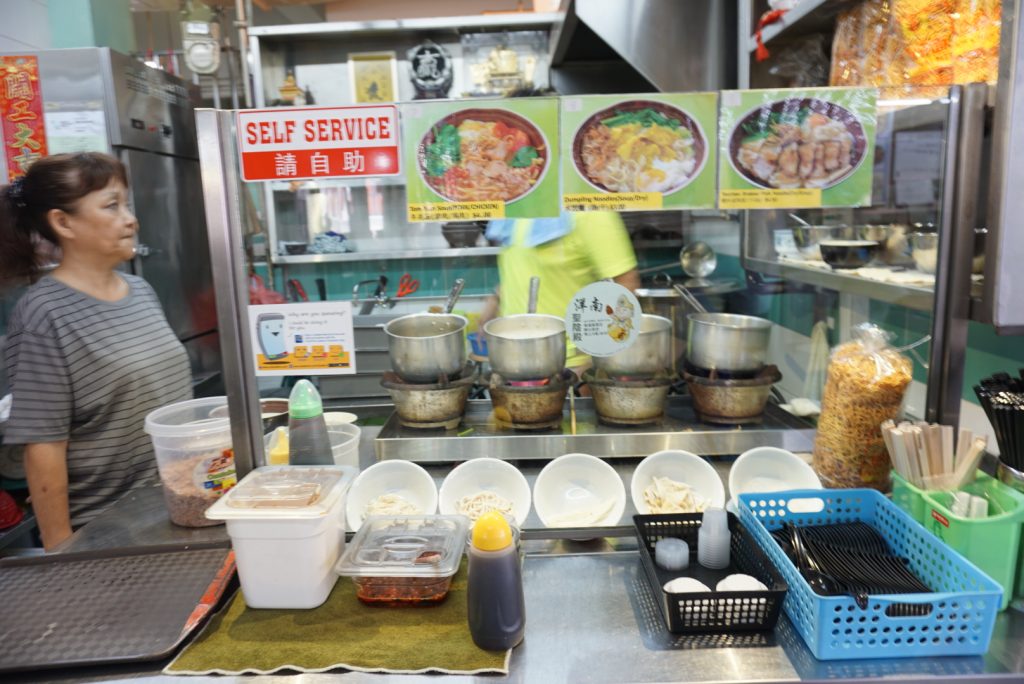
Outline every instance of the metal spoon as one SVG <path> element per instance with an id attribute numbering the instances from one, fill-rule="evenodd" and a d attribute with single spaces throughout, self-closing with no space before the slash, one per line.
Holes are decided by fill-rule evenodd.
<path id="1" fill-rule="evenodd" d="M 537 275 L 530 278 L 527 313 L 532 314 L 536 313 L 537 303 L 540 284 L 540 279 Z"/>
<path id="2" fill-rule="evenodd" d="M 465 281 L 462 277 L 455 280 L 455 281 L 446 301 L 443 313 L 450 314 L 454 308 L 457 301 L 461 294 L 464 287 Z"/>

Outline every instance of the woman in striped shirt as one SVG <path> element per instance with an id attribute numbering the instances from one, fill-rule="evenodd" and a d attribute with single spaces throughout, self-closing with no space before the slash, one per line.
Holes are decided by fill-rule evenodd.
<path id="1" fill-rule="evenodd" d="M 36 161 L 23 177 L 0 191 L 0 278 L 35 281 L 18 302 L 10 320 L 5 355 L 14 401 L 4 443 L 25 445 L 25 468 L 33 507 L 45 548 L 52 549 L 130 490 L 153 483 L 157 474 L 151 443 L 142 430 L 145 414 L 161 406 L 192 397 L 188 356 L 168 324 L 156 296 L 144 280 L 117 270 L 133 256 L 138 225 L 128 203 L 126 168 L 115 158 L 99 153 L 59 154 Z M 42 245 L 60 256 L 56 269 L 40 278 Z"/>

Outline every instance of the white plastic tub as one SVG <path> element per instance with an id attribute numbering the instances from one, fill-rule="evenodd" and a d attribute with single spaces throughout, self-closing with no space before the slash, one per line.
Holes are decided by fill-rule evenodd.
<path id="1" fill-rule="evenodd" d="M 359 470 L 359 448 L 361 429 L 353 424 L 340 424 L 328 425 L 328 436 L 331 446 L 333 460 L 335 465 L 352 466 Z M 265 453 L 268 459 L 273 443 L 274 432 L 269 432 L 264 437 Z M 287 435 L 287 426 L 284 430 Z"/>
<path id="2" fill-rule="evenodd" d="M 343 466 L 269 466 L 256 469 L 206 512 L 208 518 L 225 521 L 235 554 L 241 587 L 247 606 L 252 608 L 307 609 L 321 605 L 329 595 L 337 579 L 333 569 L 345 546 L 345 497 L 356 470 Z"/>

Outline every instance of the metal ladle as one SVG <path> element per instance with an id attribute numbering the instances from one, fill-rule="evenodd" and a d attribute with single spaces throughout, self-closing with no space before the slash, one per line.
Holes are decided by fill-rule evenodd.
<path id="1" fill-rule="evenodd" d="M 540 279 L 537 275 L 530 278 L 529 288 L 527 313 L 535 315 L 537 306 L 540 283 Z"/>
<path id="2" fill-rule="evenodd" d="M 448 295 L 444 308 L 444 313 L 451 314 L 461 294 L 464 287 L 465 281 L 463 278 L 457 278 L 454 282 L 453 286 Z"/>
<path id="3" fill-rule="evenodd" d="M 674 284 L 673 287 L 687 304 L 699 313 L 708 313 L 707 309 L 699 301 L 690 291 L 685 285 L 679 284 Z"/>

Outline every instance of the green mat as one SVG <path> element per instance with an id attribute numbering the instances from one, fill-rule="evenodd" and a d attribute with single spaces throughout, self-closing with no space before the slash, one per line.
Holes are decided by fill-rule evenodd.
<path id="1" fill-rule="evenodd" d="M 318 672 L 341 668 L 358 671 L 390 673 L 421 673 L 432 672 L 458 674 L 498 673 L 507 675 L 510 651 L 492 652 L 479 649 L 473 642 L 467 626 L 467 587 L 465 558 L 445 602 L 432 607 L 374 607 L 359 603 L 351 578 L 341 577 L 324 605 L 310 610 L 263 610 L 247 609 L 240 590 L 224 610 L 217 614 L 200 634 L 163 672 L 171 675 L 240 674 L 249 673 L 268 674 L 283 670 Z"/>

